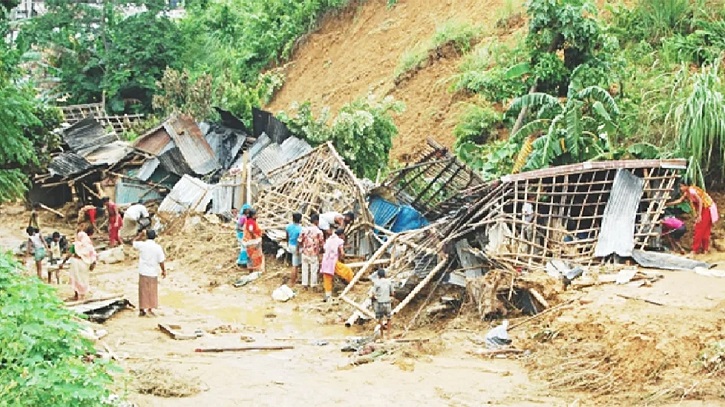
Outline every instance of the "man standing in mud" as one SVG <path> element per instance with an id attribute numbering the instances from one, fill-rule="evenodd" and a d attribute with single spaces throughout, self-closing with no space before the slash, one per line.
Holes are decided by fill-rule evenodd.
<path id="1" fill-rule="evenodd" d="M 159 268 L 161 271 L 161 277 L 166 278 L 165 259 L 165 255 L 163 249 L 154 241 L 156 237 L 156 231 L 148 229 L 140 231 L 133 241 L 133 247 L 139 251 L 139 264 L 138 268 L 139 274 L 139 316 L 156 316 L 153 311 L 154 308 L 158 308 L 158 282 Z"/>

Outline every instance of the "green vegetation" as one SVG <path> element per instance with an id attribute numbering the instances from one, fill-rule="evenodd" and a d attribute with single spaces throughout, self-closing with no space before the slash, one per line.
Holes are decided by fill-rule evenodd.
<path id="1" fill-rule="evenodd" d="M 509 46 L 485 40 L 462 59 L 459 73 L 451 79 L 451 91 L 477 95 L 506 113 L 495 123 L 490 122 L 491 115 L 479 118 L 463 114 L 457 132 L 456 153 L 490 179 L 509 172 L 595 159 L 681 157 L 690 160 L 688 177 L 703 185 L 725 181 L 725 152 L 722 141 L 725 136 L 725 109 L 723 105 L 723 73 L 716 67 L 725 55 L 725 5 L 701 0 L 640 0 L 630 8 L 620 5 L 608 7 L 608 19 L 600 18 L 592 0 L 532 0 L 527 3 L 528 34 Z M 477 125 L 494 131 L 500 137 L 489 137 L 487 141 L 471 139 Z M 507 133 L 506 126 L 512 135 L 503 141 L 500 136 Z M 505 15 L 512 15 L 511 10 L 502 10 Z"/>
<path id="2" fill-rule="evenodd" d="M 491 136 L 495 135 L 499 127 L 502 126 L 502 114 L 498 112 L 485 102 L 483 103 L 468 103 L 458 119 L 459 123 L 454 130 L 454 134 L 456 137 L 456 144 L 453 148 L 458 148 L 459 145 L 466 143 L 483 144 L 490 140 Z"/>
<path id="3" fill-rule="evenodd" d="M 392 139 L 398 132 L 391 115 L 403 112 L 404 105 L 391 97 L 387 97 L 379 101 L 371 95 L 364 99 L 359 99 L 343 106 L 329 125 L 329 110 L 324 109 L 316 119 L 308 102 L 298 106 L 293 106 L 294 116 L 282 113 L 278 116 L 285 122 L 293 133 L 304 138 L 314 145 L 318 145 L 330 141 L 357 176 L 374 179 L 379 170 L 384 170 L 387 165 L 389 153 L 392 146 Z"/>
<path id="4" fill-rule="evenodd" d="M 395 70 L 394 75 L 397 79 L 410 72 L 422 68 L 428 59 L 436 57 L 436 55 L 442 52 L 445 47 L 450 46 L 455 51 L 459 53 L 464 53 L 470 51 L 471 47 L 481 33 L 481 28 L 466 23 L 462 23 L 454 20 L 449 20 L 437 28 L 433 36 L 427 41 L 418 43 L 412 48 L 405 50 L 398 65 Z"/>
<path id="5" fill-rule="evenodd" d="M 86 360 L 88 355 L 95 353 L 92 343 L 80 335 L 80 325 L 73 320 L 73 315 L 65 308 L 52 287 L 43 283 L 37 278 L 20 275 L 21 265 L 17 264 L 8 253 L 0 254 L 0 312 L 3 316 L 0 320 L 0 406 L 81 406 L 95 407 L 110 404 L 108 400 L 110 393 L 108 389 L 113 379 L 111 374 L 116 368 L 107 362 Z"/>

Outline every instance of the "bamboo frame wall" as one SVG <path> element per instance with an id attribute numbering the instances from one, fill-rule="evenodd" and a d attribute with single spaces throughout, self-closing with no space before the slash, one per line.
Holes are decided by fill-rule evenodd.
<path id="1" fill-rule="evenodd" d="M 285 227 L 289 224 L 293 213 L 298 212 L 303 215 L 303 222 L 308 223 L 310 215 L 334 211 L 342 213 L 352 211 L 357 215 L 355 225 L 372 225 L 372 216 L 367 207 L 362 187 L 358 180 L 331 144 L 327 143 L 269 173 L 272 186 L 261 190 L 255 199 L 258 221 L 262 229 L 272 238 L 271 231 L 277 231 L 283 235 Z M 346 245 L 354 256 L 365 256 L 371 254 L 377 245 L 370 227 L 353 226 L 346 236 Z"/>
<path id="2" fill-rule="evenodd" d="M 563 259 L 585 264 L 597 263 L 603 260 L 594 258 L 594 251 L 602 224 L 603 216 L 617 170 L 627 169 L 637 176 L 644 179 L 644 191 L 637 214 L 634 233 L 635 248 L 642 249 L 657 235 L 655 228 L 672 189 L 679 170 L 684 169 L 686 164 L 685 160 L 634 160 L 576 164 L 571 166 L 556 167 L 503 177 L 500 181 L 493 183 L 484 195 L 464 214 L 452 222 L 448 230 L 447 242 L 454 242 L 465 238 L 475 247 L 481 250 L 490 261 L 516 266 L 530 267 L 543 266 L 549 259 Z M 521 209 L 526 201 L 532 204 L 536 218 L 533 223 L 525 223 Z M 490 243 L 495 228 L 502 242 L 497 246 Z"/>
<path id="3" fill-rule="evenodd" d="M 433 224 L 420 229 L 389 235 L 386 240 L 366 262 L 344 289 L 339 298 L 354 307 L 369 318 L 375 318 L 374 314 L 369 307 L 370 303 L 367 293 L 371 285 L 366 285 L 366 290 L 353 293 L 354 288 L 359 285 L 362 277 L 370 275 L 374 270 L 374 266 L 382 259 L 388 259 L 389 264 L 386 268 L 386 276 L 395 282 L 396 290 L 404 292 L 405 296 L 392 310 L 393 315 L 397 314 L 411 302 L 416 295 L 432 281 L 448 265 L 448 256 L 440 250 L 441 237 L 437 225 Z"/>
<path id="4" fill-rule="evenodd" d="M 450 199 L 463 190 L 485 184 L 483 180 L 472 170 L 460 161 L 446 149 L 429 138 L 426 145 L 418 155 L 415 163 L 392 173 L 382 185 L 391 190 L 400 203 L 409 205 L 416 209 L 427 219 L 434 220 L 446 214 L 441 208 L 440 204 Z"/>

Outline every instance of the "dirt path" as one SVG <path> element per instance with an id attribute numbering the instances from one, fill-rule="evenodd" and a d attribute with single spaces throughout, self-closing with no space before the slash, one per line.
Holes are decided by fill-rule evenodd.
<path id="1" fill-rule="evenodd" d="M 129 372 L 157 380 L 148 373 L 162 368 L 170 372 L 168 380 L 195 383 L 203 390 L 191 397 L 169 398 L 137 393 L 138 382 L 118 383 L 138 406 L 195 406 L 362 405 L 426 405 L 471 406 L 489 405 L 514 406 L 632 405 L 643 404 L 632 381 L 620 393 L 633 395 L 623 399 L 621 394 L 596 398 L 588 394 L 551 390 L 546 383 L 569 371 L 532 378 L 519 360 L 485 359 L 466 353 L 477 348 L 468 338 L 483 335 L 490 325 L 470 316 L 453 320 L 445 327 L 422 329 L 407 336 L 431 339 L 429 347 L 411 348 L 362 366 L 350 367 L 350 355 L 340 351 L 347 338 L 369 334 L 370 326 L 346 328 L 341 323 L 348 315 L 348 308 L 321 303 L 319 294 L 304 292 L 288 303 L 274 303 L 269 295 L 280 279 L 267 277 L 239 289 L 226 284 L 240 274 L 235 270 L 229 271 L 209 257 L 203 267 L 169 259 L 170 276 L 159 284 L 161 308 L 159 318 L 140 318 L 131 310 L 118 313 L 103 326 L 110 334 L 101 340 L 121 358 L 120 364 Z M 687 364 L 699 353 L 700 339 L 725 338 L 725 280 L 686 272 L 663 272 L 664 278 L 647 287 L 604 285 L 565 294 L 583 299 L 574 307 L 510 333 L 516 345 L 529 346 L 534 335 L 548 329 L 559 329 L 561 336 L 607 348 L 610 338 L 630 372 L 644 371 L 659 358 L 677 364 L 682 358 Z M 128 257 L 122 264 L 100 265 L 92 275 L 93 296 L 99 297 L 111 293 L 122 293 L 134 303 L 137 297 L 135 259 Z M 23 211 L 14 207 L 0 209 L 0 245 L 10 248 L 22 241 Z M 292 350 L 209 354 L 193 352 L 195 348 L 251 345 L 256 344 L 293 344 Z M 159 322 L 180 325 L 188 330 L 203 329 L 207 334 L 195 340 L 175 341 L 156 328 Z M 725 405 L 724 401 L 707 396 L 704 401 L 661 399 L 655 405 L 710 406 Z M 541 355 L 573 342 L 559 342 L 553 348 L 534 343 L 533 349 Z M 622 298 L 618 294 L 648 299 L 665 304 L 661 306 Z M 268 277 L 285 268 L 272 261 Z M 697 377 L 683 376 L 674 378 L 685 385 Z M 58 295 L 69 296 L 68 286 L 62 286 Z M 725 256 L 712 254 L 710 261 L 724 260 Z M 325 339 L 325 346 L 314 342 Z M 669 383 L 665 374 L 661 383 Z"/>
<path id="2" fill-rule="evenodd" d="M 140 406 L 219 406 L 354 405 L 422 405 L 475 406 L 485 404 L 516 406 L 568 406 L 564 399 L 549 396 L 544 384 L 530 380 L 521 365 L 511 360 L 481 360 L 464 353 L 471 345 L 465 333 L 448 333 L 439 340 L 430 332 L 415 333 L 415 337 L 431 337 L 444 346 L 433 355 L 413 353 L 405 358 L 393 358 L 355 367 L 349 366 L 350 355 L 340 351 L 347 338 L 369 334 L 369 328 L 346 328 L 339 322 L 348 316 L 345 310 L 323 304 L 317 294 L 305 293 L 287 303 L 274 303 L 269 295 L 277 280 L 260 281 L 238 289 L 226 284 L 215 288 L 200 285 L 194 270 L 171 260 L 169 277 L 160 282 L 160 310 L 158 318 L 139 318 L 133 310 L 120 312 L 103 325 L 109 333 L 103 340 L 122 360 L 121 364 L 125 369 L 142 373 L 151 367 L 168 369 L 183 379 L 198 382 L 204 391 L 188 398 L 167 398 L 137 394 L 133 383 L 125 384 L 129 398 Z M 121 292 L 134 303 L 137 297 L 135 261 L 128 257 L 124 263 L 112 265 L 100 264 L 92 275 L 92 295 L 98 297 Z M 0 213 L 0 245 L 6 248 L 16 247 L 22 240 L 22 209 L 4 208 Z M 194 353 L 195 348 L 273 343 L 292 344 L 295 349 L 279 351 L 209 354 Z M 208 334 L 196 340 L 178 341 L 169 338 L 155 327 L 161 322 L 210 332 L 221 327 L 231 327 L 234 333 Z M 66 297 L 71 294 L 67 286 L 61 286 L 58 294 Z M 324 338 L 329 344 L 320 346 L 311 342 Z M 210 278 L 225 281 L 233 275 Z M 254 339 L 250 344 L 242 340 L 242 336 Z M 276 341 L 281 338 L 295 338 L 300 340 Z"/>

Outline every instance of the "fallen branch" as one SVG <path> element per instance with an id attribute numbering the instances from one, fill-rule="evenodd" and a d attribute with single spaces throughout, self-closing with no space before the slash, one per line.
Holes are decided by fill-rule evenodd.
<path id="1" fill-rule="evenodd" d="M 57 215 L 58 216 L 62 217 L 60 218 L 65 218 L 65 215 L 60 212 L 41 203 L 40 206 L 41 208 Z"/>
<path id="2" fill-rule="evenodd" d="M 260 350 L 281 350 L 294 349 L 294 346 L 290 345 L 256 345 L 252 346 L 239 347 L 219 348 L 199 348 L 195 349 L 195 352 L 206 353 L 237 352 L 243 351 Z"/>
<path id="3" fill-rule="evenodd" d="M 121 300 L 124 298 L 123 294 L 118 294 L 110 296 L 82 300 L 67 302 L 65 302 L 65 306 L 68 307 L 90 303 L 97 302 L 105 301 L 115 299 Z"/>
<path id="4" fill-rule="evenodd" d="M 513 325 L 509 326 L 508 330 L 510 331 L 531 321 L 538 318 L 543 315 L 550 312 L 555 310 L 560 309 L 574 302 L 580 298 L 575 298 L 547 309 L 537 314 L 525 319 L 524 320 Z"/>
<path id="5" fill-rule="evenodd" d="M 655 305 L 662 306 L 666 305 L 665 304 L 655 301 L 642 298 L 638 297 L 634 297 L 621 294 L 615 294 L 619 297 L 631 300 L 637 300 L 641 301 Z"/>
<path id="6" fill-rule="evenodd" d="M 498 355 L 515 354 L 520 354 L 524 353 L 524 350 L 512 348 L 505 349 L 493 349 L 476 351 L 468 352 L 480 356 L 492 357 Z"/>

